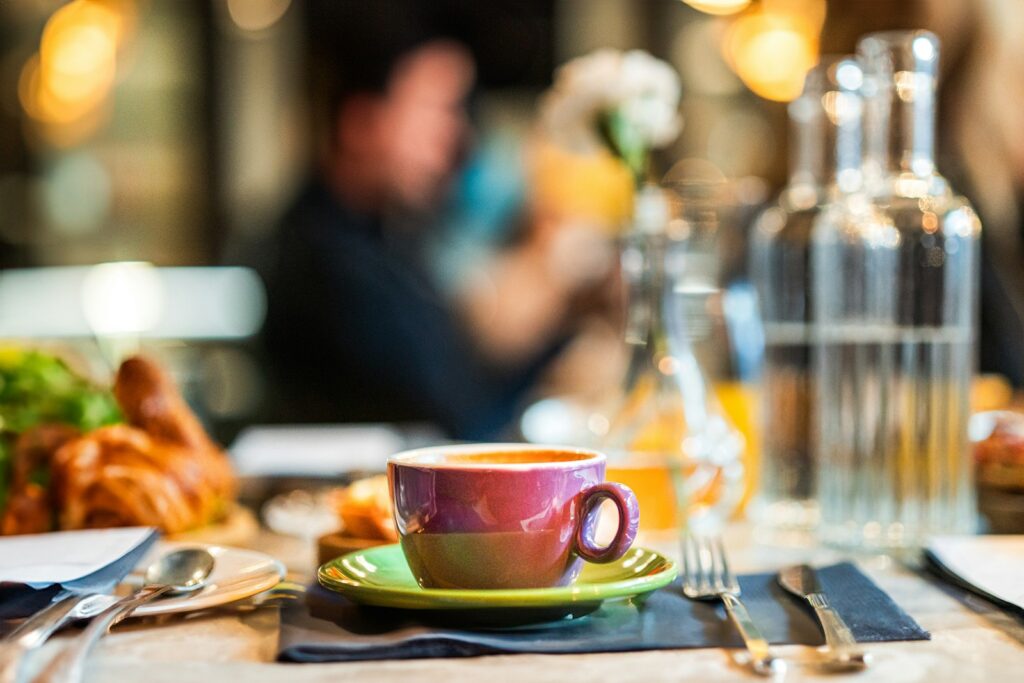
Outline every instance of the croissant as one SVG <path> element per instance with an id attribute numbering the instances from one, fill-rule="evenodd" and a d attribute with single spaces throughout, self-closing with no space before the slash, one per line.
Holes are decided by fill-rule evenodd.
<path id="1" fill-rule="evenodd" d="M 0 519 L 0 535 L 50 532 L 54 519 L 53 501 L 51 494 L 40 479 L 49 479 L 54 454 L 62 446 L 80 435 L 78 430 L 68 425 L 56 424 L 45 424 L 28 429 L 20 435 L 14 444 L 10 494 Z"/>
<path id="2" fill-rule="evenodd" d="M 57 502 L 59 527 L 67 529 L 125 526 L 155 526 L 169 534 L 196 528 L 215 520 L 223 511 L 224 503 L 230 494 L 230 472 L 222 454 L 212 449 L 192 449 L 168 442 L 156 440 L 139 428 L 126 425 L 115 425 L 96 430 L 61 447 L 55 455 L 53 465 L 53 492 Z"/>
<path id="3" fill-rule="evenodd" d="M 104 427 L 80 435 L 73 428 L 47 424 L 25 432 L 16 443 L 12 492 L 0 524 L 0 533 L 28 533 L 51 530 L 54 520 L 61 529 L 97 528 L 119 526 L 154 526 L 169 534 L 189 530 L 217 521 L 225 513 L 234 493 L 234 480 L 229 461 L 207 434 L 178 392 L 172 381 L 154 362 L 136 356 L 123 362 L 115 378 L 114 393 L 127 423 Z M 49 469 L 49 490 L 34 481 L 31 473 Z"/>
<path id="4" fill-rule="evenodd" d="M 174 444 L 198 451 L 219 451 L 179 393 L 170 377 L 156 364 L 144 358 L 135 356 L 123 361 L 117 372 L 113 388 L 115 397 L 127 423 L 143 430 L 156 440 Z"/>
<path id="5" fill-rule="evenodd" d="M 168 533 L 185 531 L 216 521 L 224 512 L 234 492 L 234 479 L 227 457 L 211 440 L 170 379 L 155 363 L 139 356 L 123 361 L 115 378 L 114 393 L 128 424 L 97 429 L 64 445 L 56 452 L 52 466 L 54 495 L 57 502 L 59 527 L 66 529 L 137 525 L 154 526 Z"/>

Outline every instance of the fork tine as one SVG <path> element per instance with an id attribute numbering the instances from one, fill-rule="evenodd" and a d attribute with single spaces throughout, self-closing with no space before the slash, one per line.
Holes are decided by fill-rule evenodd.
<path id="1" fill-rule="evenodd" d="M 709 537 L 705 539 L 710 561 L 711 576 L 714 590 L 718 593 L 725 591 L 726 587 L 723 577 L 721 557 L 719 553 L 719 548 L 718 539 L 714 537 Z"/>
<path id="2" fill-rule="evenodd" d="M 699 560 L 700 572 L 700 589 L 702 593 L 708 594 L 714 592 L 713 581 L 713 574 L 712 559 L 706 538 L 702 536 L 696 536 L 696 542 Z"/>
<path id="3" fill-rule="evenodd" d="M 735 594 L 739 595 L 740 591 L 739 585 L 729 568 L 723 541 L 720 537 L 715 537 L 715 544 L 720 561 L 721 571 L 721 578 L 725 589 Z"/>
<path id="4" fill-rule="evenodd" d="M 785 663 L 774 656 L 768 643 L 752 621 L 747 610 L 738 596 L 739 589 L 735 578 L 729 568 L 725 553 L 724 543 L 718 535 L 705 536 L 686 533 L 682 542 L 684 577 L 684 593 L 691 599 L 717 599 L 724 604 L 729 618 L 737 629 L 751 658 L 751 663 L 755 672 L 765 676 L 773 676 L 777 681 L 785 673 Z"/>
<path id="5" fill-rule="evenodd" d="M 684 575 L 684 589 L 690 592 L 695 596 L 699 593 L 699 559 L 696 550 L 695 541 L 692 535 L 688 532 L 684 534 L 682 548 Z"/>
<path id="6" fill-rule="evenodd" d="M 689 589 L 692 585 L 692 570 L 689 549 L 690 541 L 689 534 L 684 532 L 680 540 L 680 549 L 682 558 L 683 580 L 684 590 Z"/>

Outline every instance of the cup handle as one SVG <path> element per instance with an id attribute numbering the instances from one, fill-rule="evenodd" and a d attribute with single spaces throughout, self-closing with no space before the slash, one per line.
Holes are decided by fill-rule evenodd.
<path id="1" fill-rule="evenodd" d="M 625 485 L 613 482 L 603 482 L 588 489 L 581 494 L 580 505 L 580 522 L 576 532 L 575 543 L 577 554 L 585 560 L 594 563 L 607 563 L 617 560 L 625 554 L 635 539 L 638 529 L 640 512 L 638 502 L 632 490 Z M 614 503 L 618 511 L 618 527 L 614 538 L 608 546 L 601 548 L 594 539 L 599 516 L 599 507 L 601 502 L 607 499 Z"/>

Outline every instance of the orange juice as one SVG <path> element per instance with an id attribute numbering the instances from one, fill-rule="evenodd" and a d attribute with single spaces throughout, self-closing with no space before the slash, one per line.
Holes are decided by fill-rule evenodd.
<path id="1" fill-rule="evenodd" d="M 607 480 L 624 484 L 635 492 L 640 508 L 640 527 L 646 530 L 664 530 L 678 527 L 677 498 L 671 470 L 662 464 L 640 462 L 635 464 L 623 463 L 609 466 L 606 475 Z"/>
<path id="2" fill-rule="evenodd" d="M 739 432 L 743 435 L 745 442 L 743 454 L 744 476 L 744 492 L 736 514 L 742 513 L 746 505 L 756 492 L 759 483 L 760 461 L 760 439 L 757 410 L 758 406 L 757 390 L 752 386 L 738 381 L 728 381 L 715 384 L 715 393 L 723 411 Z"/>
<path id="3" fill-rule="evenodd" d="M 682 527 L 689 516 L 725 504 L 724 514 L 729 515 L 737 508 L 740 492 L 731 481 L 726 485 L 721 461 L 692 457 L 687 451 L 690 432 L 681 395 L 659 392 L 655 381 L 644 377 L 633 389 L 613 421 L 611 432 L 617 436 L 614 442 L 603 444 L 609 456 L 606 478 L 629 486 L 637 496 L 641 511 L 640 525 L 643 530 L 664 530 Z M 725 410 L 731 419 L 741 422 L 744 435 L 752 430 L 753 421 L 749 413 L 741 414 L 752 405 L 746 388 L 737 384 L 724 387 Z M 746 481 L 735 484 L 746 486 Z"/>
<path id="4" fill-rule="evenodd" d="M 646 530 L 663 530 L 683 527 L 686 515 L 716 505 L 722 494 L 722 471 L 717 467 L 709 465 L 700 466 L 680 461 L 676 458 L 643 453 L 633 453 L 623 462 L 611 462 L 606 473 L 606 479 L 624 484 L 633 490 L 640 506 L 640 528 Z"/>

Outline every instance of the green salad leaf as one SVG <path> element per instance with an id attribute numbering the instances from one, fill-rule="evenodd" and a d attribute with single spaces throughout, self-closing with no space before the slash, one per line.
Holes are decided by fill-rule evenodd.
<path id="1" fill-rule="evenodd" d="M 14 349 L 0 349 L 0 432 L 18 434 L 36 425 L 54 422 L 68 424 L 85 431 L 121 421 L 121 414 L 110 389 L 98 387 L 74 373 L 59 357 L 39 351 Z"/>
<path id="2" fill-rule="evenodd" d="M 0 349 L 0 511 L 4 508 L 10 483 L 12 444 L 17 435 L 37 425 L 49 423 L 61 423 L 73 426 L 84 432 L 122 421 L 122 416 L 112 392 L 106 388 L 99 387 L 76 374 L 57 356 L 39 351 L 8 347 Z"/>
<path id="3" fill-rule="evenodd" d="M 8 494 L 11 463 L 10 462 L 10 449 L 6 439 L 0 437 L 0 513 L 5 509 Z"/>

